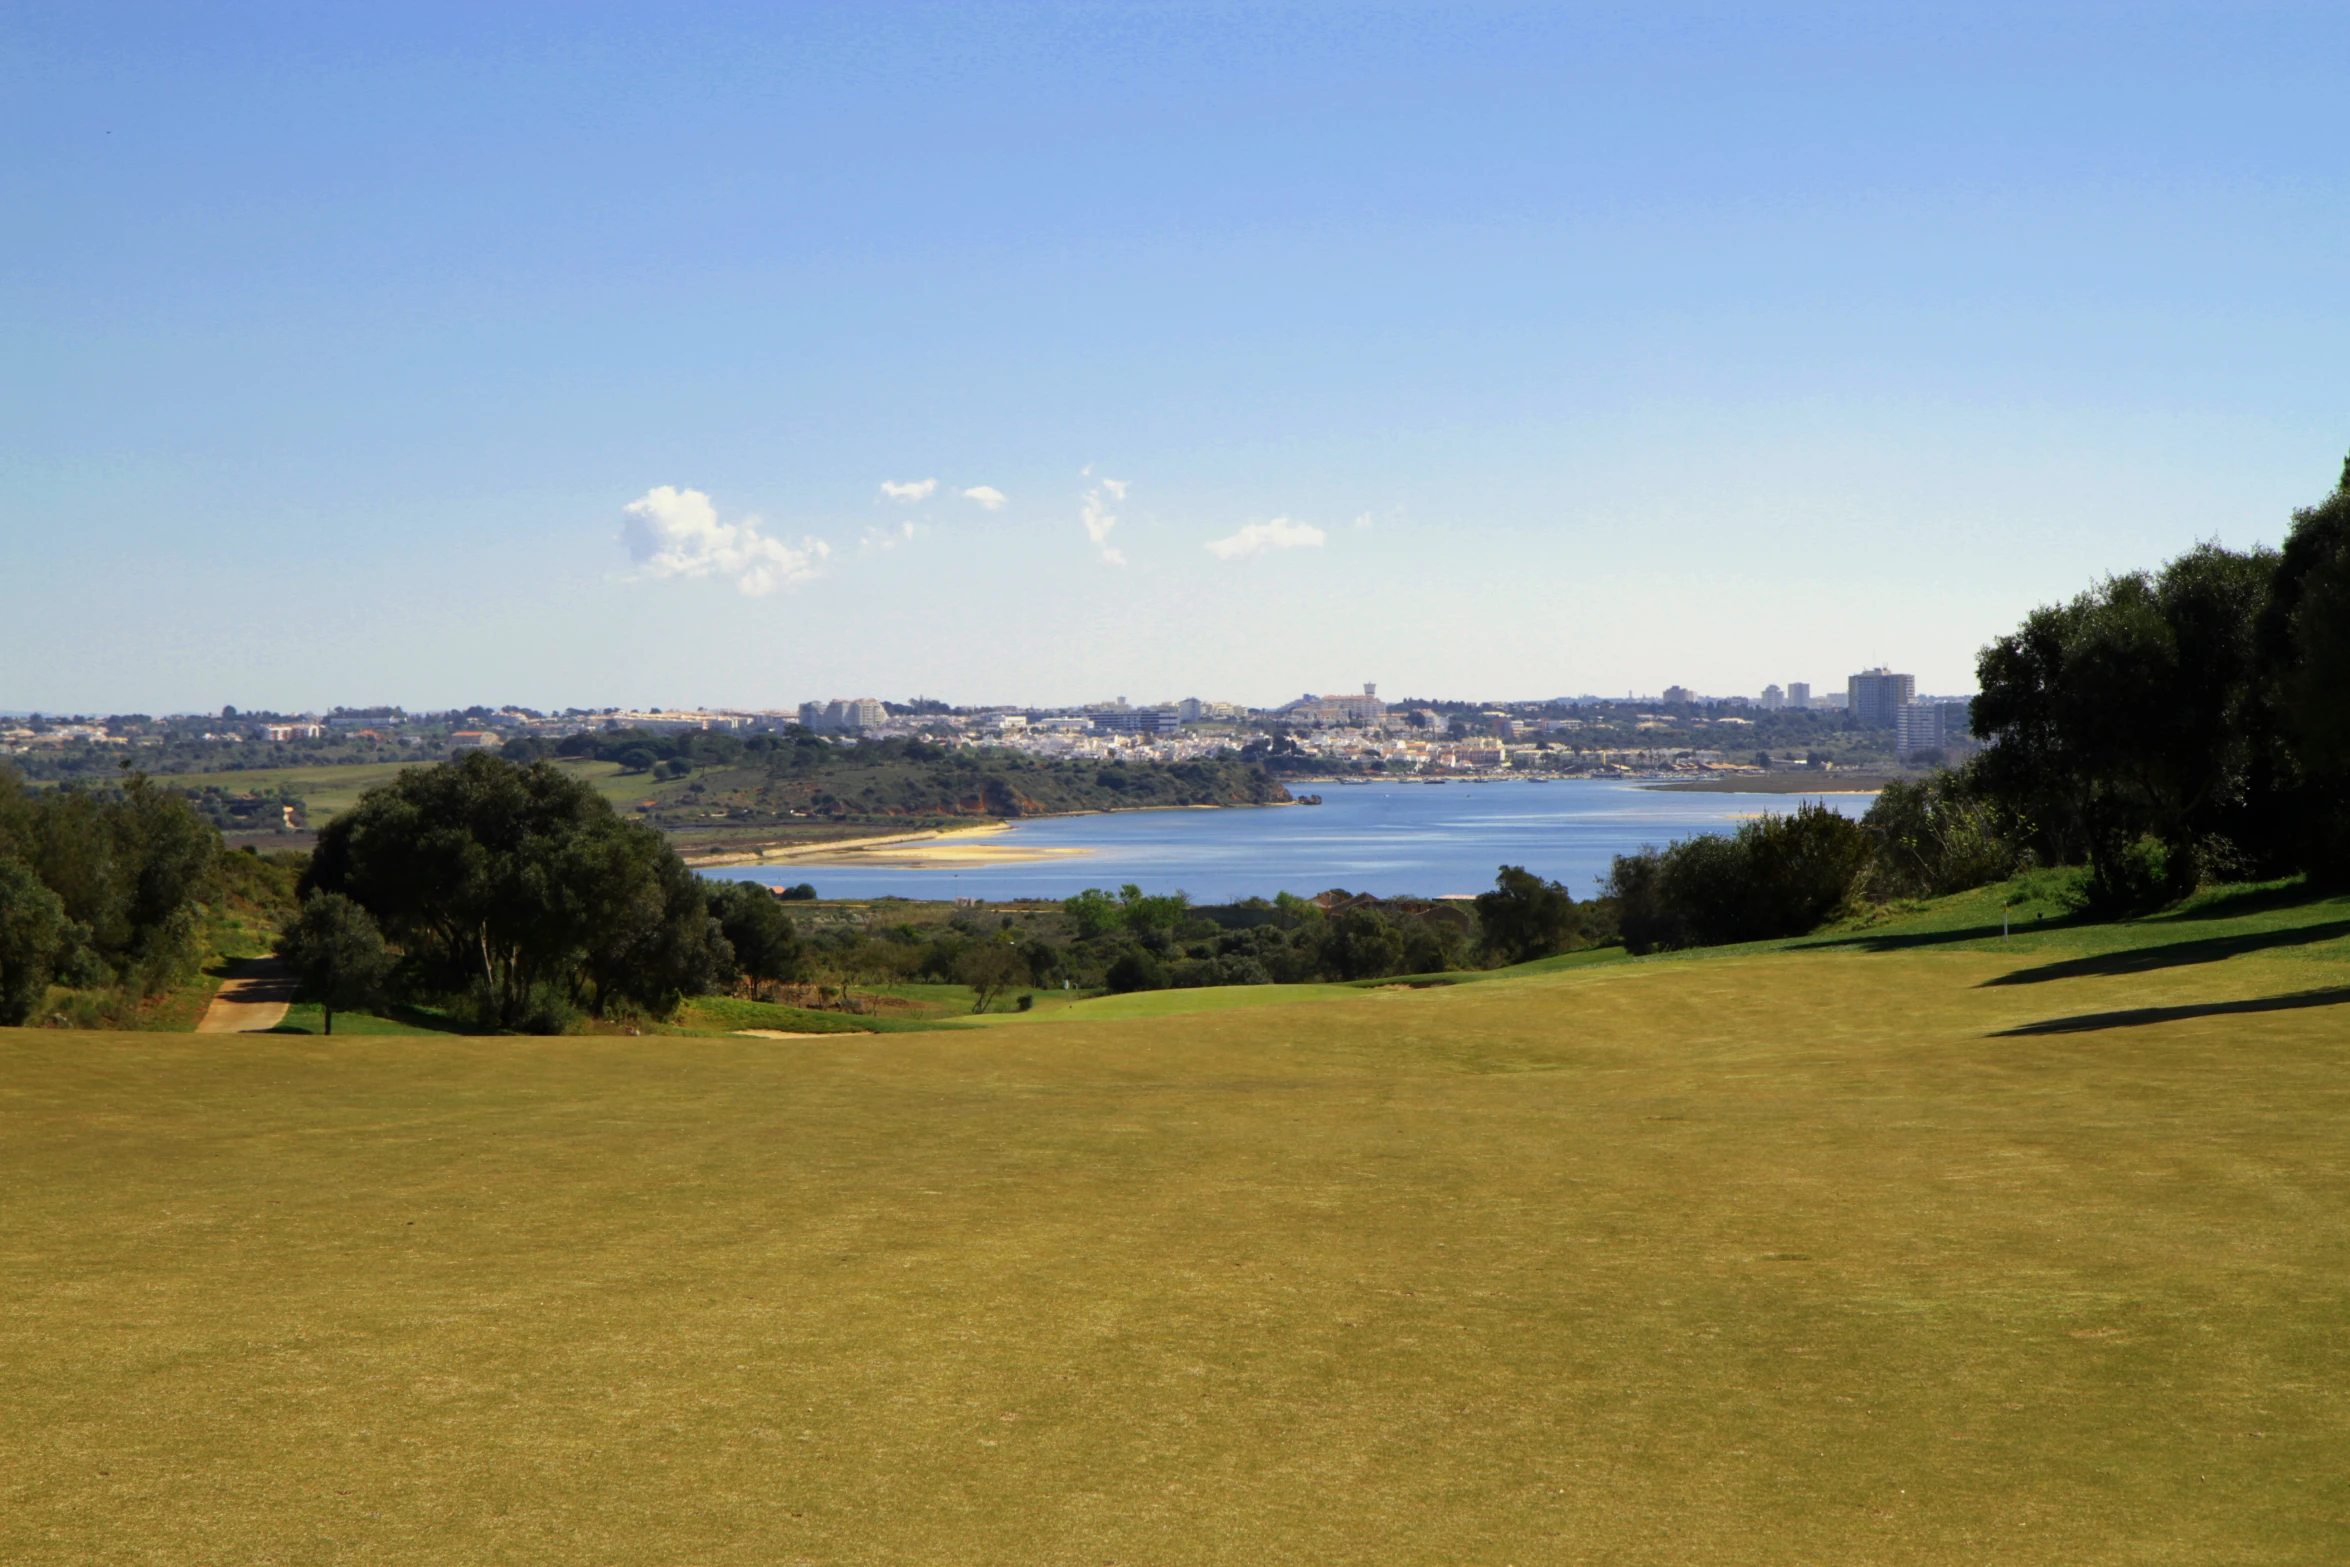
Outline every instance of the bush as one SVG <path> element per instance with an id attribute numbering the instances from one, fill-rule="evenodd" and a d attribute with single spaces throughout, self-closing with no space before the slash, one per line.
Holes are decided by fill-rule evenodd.
<path id="1" fill-rule="evenodd" d="M 2146 834 L 2092 858 L 2090 872 L 2066 895 L 2066 902 L 2076 910 L 2101 917 L 2116 917 L 2161 907 L 2194 888 L 2194 876 L 2190 870 L 2184 888 L 2180 887 L 2173 851 L 2158 838 Z"/>
<path id="2" fill-rule="evenodd" d="M 1329 921 L 1321 946 L 1321 970 L 1332 979 L 1347 981 L 1376 978 L 1402 972 L 1405 942 L 1395 925 L 1376 909 L 1345 911 Z"/>
<path id="3" fill-rule="evenodd" d="M 365 909 L 342 895 L 312 889 L 297 912 L 280 930 L 277 952 L 298 977 L 297 996 L 321 1004 L 325 1034 L 331 1035 L 335 1011 L 359 1009 L 377 1002 L 393 963 L 375 922 Z"/>
<path id="4" fill-rule="evenodd" d="M 1583 943 L 1582 924 L 1574 901 L 1561 884 L 1540 878 L 1519 867 L 1504 865 L 1498 871 L 1495 890 L 1475 898 L 1482 948 L 1503 964 L 1520 963 L 1564 951 Z"/>
<path id="5" fill-rule="evenodd" d="M 2005 832 L 1997 806 L 1977 793 L 1970 776 L 1941 770 L 1924 782 L 1889 781 L 1860 824 L 1873 840 L 1875 859 L 1870 878 L 1872 892 L 1879 897 L 1942 896 L 2009 879 L 2029 860 Z"/>
<path id="6" fill-rule="evenodd" d="M 42 1001 L 57 964 L 72 940 L 62 901 L 21 864 L 0 859 L 0 1027 L 20 1027 L 27 1023 Z"/>
<path id="7" fill-rule="evenodd" d="M 707 893 L 709 912 L 716 919 L 732 956 L 732 972 L 757 982 L 778 983 L 807 977 L 807 955 L 795 925 L 779 906 L 779 900 L 762 885 L 744 881 L 712 883 Z"/>
<path id="8" fill-rule="evenodd" d="M 25 790 L 12 772 L 0 766 L 0 860 L 13 862 L 58 899 L 71 934 L 48 961 L 71 968 L 77 979 L 94 987 L 118 985 L 137 995 L 153 995 L 192 975 L 200 956 L 194 900 L 211 886 L 220 851 L 220 835 L 184 799 L 133 773 L 120 790 L 96 790 L 71 785 L 36 795 Z"/>
<path id="9" fill-rule="evenodd" d="M 1166 971 L 1154 955 L 1138 947 L 1128 947 L 1110 964 L 1105 975 L 1105 987 L 1113 993 L 1126 993 L 1168 988 L 1169 982 Z"/>
<path id="10" fill-rule="evenodd" d="M 1807 803 L 1790 816 L 1765 815 L 1729 836 L 1709 835 L 1615 859 L 1607 885 L 1625 945 L 1634 953 L 1796 936 L 1816 928 L 1852 900 L 1872 862 L 1872 842 L 1859 825 L 1820 805 Z"/>
<path id="11" fill-rule="evenodd" d="M 623 820 L 594 789 L 544 763 L 522 769 L 483 752 L 453 764 L 408 769 L 364 797 L 323 831 L 304 885 L 343 894 L 366 909 L 410 959 L 405 972 L 441 993 L 479 993 L 490 1016 L 505 1027 L 537 1028 L 582 1005 L 599 1017 L 614 1003 L 664 1016 L 683 996 L 710 991 L 736 961 L 700 881 L 653 828 Z"/>

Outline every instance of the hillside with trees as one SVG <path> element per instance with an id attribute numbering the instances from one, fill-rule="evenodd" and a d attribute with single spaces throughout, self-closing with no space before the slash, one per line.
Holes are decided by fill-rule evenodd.
<path id="1" fill-rule="evenodd" d="M 1263 768 L 1235 757 L 1171 763 L 1048 759 L 996 748 L 939 746 L 917 739 L 890 739 L 845 746 L 801 731 L 740 737 L 696 730 L 673 735 L 620 731 L 508 742 L 503 754 L 513 761 L 586 757 L 611 762 L 646 781 L 643 817 L 672 831 L 883 824 L 898 827 L 946 825 L 978 818 L 1011 818 L 1147 807 L 1260 805 L 1288 801 L 1289 791 Z"/>

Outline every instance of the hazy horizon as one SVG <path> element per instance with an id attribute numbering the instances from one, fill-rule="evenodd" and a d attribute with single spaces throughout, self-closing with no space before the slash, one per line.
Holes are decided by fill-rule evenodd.
<path id="1" fill-rule="evenodd" d="M 1974 653 L 2031 609 L 2207 541 L 2269 544 L 2334 482 L 2350 439 L 2341 258 L 2350 251 L 2350 16 L 2331 8 L 2039 7 L 1914 16 L 1828 8 L 969 6 L 565 10 L 14 7 L 0 23 L 10 244 L 0 431 L 0 708 L 49 712 L 690 704 L 771 709 L 821 694 L 1050 705 L 1188 695 L 1265 704 L 1376 680 L 1393 694 L 1696 690 L 1727 696 L 1889 664 L 1932 693 L 1972 691 Z"/>

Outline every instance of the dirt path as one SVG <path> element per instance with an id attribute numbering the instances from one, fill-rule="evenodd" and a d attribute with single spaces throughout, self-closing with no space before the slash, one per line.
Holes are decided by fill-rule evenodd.
<path id="1" fill-rule="evenodd" d="M 230 1033 L 263 1032 L 275 1027 L 285 1019 L 294 987 L 294 977 L 280 960 L 273 957 L 233 961 L 230 972 L 196 1026 L 196 1033 Z"/>

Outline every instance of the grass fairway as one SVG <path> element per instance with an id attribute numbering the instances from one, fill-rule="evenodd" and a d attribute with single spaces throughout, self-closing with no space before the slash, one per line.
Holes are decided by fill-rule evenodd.
<path id="1" fill-rule="evenodd" d="M 0 1558 L 13 1563 L 2337 1563 L 2350 1557 L 2350 911 L 2337 904 L 1988 951 L 1949 921 L 1939 944 L 1715 955 L 1182 1015 L 806 1041 L 1 1034 Z"/>

